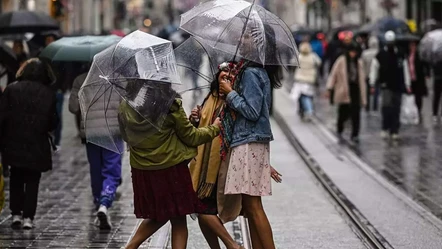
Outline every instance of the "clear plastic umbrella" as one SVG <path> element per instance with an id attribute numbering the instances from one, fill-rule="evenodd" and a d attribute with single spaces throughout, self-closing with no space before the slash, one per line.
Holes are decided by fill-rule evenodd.
<path id="1" fill-rule="evenodd" d="M 183 14 L 181 18 L 180 28 L 194 36 L 199 40 L 207 44 L 212 47 L 230 54 L 235 59 L 238 57 L 259 63 L 263 65 L 284 65 L 299 66 L 297 47 L 292 34 L 289 28 L 280 18 L 258 5 L 248 2 L 240 0 L 214 0 L 202 4 Z"/>
<path id="2" fill-rule="evenodd" d="M 438 29 L 427 33 L 421 41 L 419 47 L 420 54 L 422 59 L 427 62 L 430 63 L 435 64 L 441 62 L 442 62 L 442 29 Z"/>
<path id="3" fill-rule="evenodd" d="M 80 103 L 82 114 L 85 121 L 86 139 L 90 142 L 115 152 L 122 153 L 123 149 L 120 144 L 121 136 L 118 124 L 118 107 L 121 100 L 125 101 L 146 120 L 152 125 L 152 131 L 161 129 L 162 125 L 177 94 L 173 87 L 181 83 L 177 70 L 175 58 L 171 42 L 148 34 L 141 31 L 135 31 L 124 38 L 117 44 L 108 48 L 95 56 L 91 69 L 79 93 Z"/>

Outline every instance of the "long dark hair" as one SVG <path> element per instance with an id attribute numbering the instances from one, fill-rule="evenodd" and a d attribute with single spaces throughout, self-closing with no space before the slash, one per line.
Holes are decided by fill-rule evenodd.
<path id="1" fill-rule="evenodd" d="M 278 48 L 277 48 L 275 32 L 273 28 L 268 24 L 264 24 L 264 29 L 266 40 L 266 49 L 265 47 L 266 54 L 266 58 L 274 57 L 275 55 L 279 55 Z M 282 68 L 281 66 L 271 65 L 265 65 L 265 70 L 266 70 L 271 83 L 271 87 L 275 89 L 281 88 L 282 87 L 281 78 Z"/>
<path id="2" fill-rule="evenodd" d="M 31 58 L 23 63 L 23 64 L 17 72 L 16 79 L 20 81 L 34 81 L 39 82 L 45 85 L 51 85 L 56 83 L 56 77 L 50 65 L 37 58 Z"/>

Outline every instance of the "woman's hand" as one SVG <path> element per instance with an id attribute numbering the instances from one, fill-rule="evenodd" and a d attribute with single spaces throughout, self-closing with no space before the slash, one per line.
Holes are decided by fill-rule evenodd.
<path id="1" fill-rule="evenodd" d="M 194 108 L 191 113 L 191 117 L 193 121 L 198 122 L 199 122 L 199 120 L 201 116 L 201 106 L 198 106 Z"/>
<path id="2" fill-rule="evenodd" d="M 271 176 L 274 181 L 278 183 L 281 183 L 282 181 L 282 175 L 271 166 Z"/>
<path id="3" fill-rule="evenodd" d="M 212 125 L 219 128 L 221 127 L 221 120 L 218 116 L 218 119 L 217 117 L 215 121 L 214 121 Z"/>
<path id="4" fill-rule="evenodd" d="M 227 95 L 232 91 L 233 91 L 231 83 L 231 79 L 226 77 L 223 77 L 219 82 L 219 89 L 220 93 Z"/>

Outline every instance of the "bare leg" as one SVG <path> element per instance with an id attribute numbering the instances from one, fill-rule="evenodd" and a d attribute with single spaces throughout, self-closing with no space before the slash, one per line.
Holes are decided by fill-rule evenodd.
<path id="1" fill-rule="evenodd" d="M 218 240 L 218 236 L 220 238 L 228 249 L 236 249 L 241 248 L 233 239 L 224 226 L 219 218 L 215 215 L 199 215 L 198 219 L 202 231 L 211 249 L 216 249 L 220 248 Z M 207 239 L 206 233 L 210 237 Z M 203 227 L 205 228 L 206 231 L 203 231 Z"/>
<path id="2" fill-rule="evenodd" d="M 134 236 L 131 240 L 126 247 L 126 249 L 135 249 L 139 247 L 144 241 L 154 234 L 157 230 L 163 226 L 166 222 L 159 222 L 152 220 L 143 220 L 139 227 L 138 228 Z"/>
<path id="3" fill-rule="evenodd" d="M 248 216 L 250 227 L 254 227 L 256 230 L 256 234 L 258 234 L 259 239 L 261 242 L 262 248 L 269 249 L 275 249 L 275 246 L 273 238 L 272 230 L 269 222 L 262 205 L 261 198 L 262 197 L 256 196 L 243 195 L 242 197 L 243 203 L 243 207 Z"/>
<path id="4" fill-rule="evenodd" d="M 177 218 L 171 219 L 172 229 L 172 249 L 186 249 L 187 245 L 188 233 L 186 216 L 182 216 Z"/>
<path id="5" fill-rule="evenodd" d="M 221 249 L 221 246 L 220 246 L 217 234 L 212 230 L 209 224 L 205 224 L 211 221 L 205 220 L 208 218 L 204 217 L 205 218 L 201 217 L 204 215 L 199 215 L 198 220 L 198 221 L 201 231 L 203 234 L 210 248 L 211 249 Z"/>
<path id="6" fill-rule="evenodd" d="M 252 246 L 253 249 L 264 249 L 263 244 L 262 246 L 261 241 L 258 233 L 255 226 L 252 222 L 248 221 L 250 233 L 251 238 Z"/>

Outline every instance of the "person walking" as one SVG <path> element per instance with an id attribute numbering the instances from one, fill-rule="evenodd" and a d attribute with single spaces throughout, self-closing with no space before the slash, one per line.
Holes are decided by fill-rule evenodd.
<path id="1" fill-rule="evenodd" d="M 125 248 L 130 249 L 137 248 L 167 222 L 170 221 L 172 225 L 172 249 L 186 249 L 188 233 L 187 228 L 186 215 L 203 212 L 204 206 L 199 200 L 192 186 L 192 181 L 188 167 L 188 163 L 197 155 L 197 146 L 211 142 L 220 133 L 220 118 L 215 119 L 212 125 L 202 128 L 195 128 L 189 120 L 183 108 L 181 99 L 176 98 L 173 103 L 161 129 L 157 131 L 146 119 L 141 116 L 125 102 L 121 103 L 119 110 L 119 119 L 120 129 L 124 140 L 128 143 L 130 150 L 130 161 L 132 173 L 132 179 L 134 194 L 134 205 L 136 218 L 145 219 L 138 228 L 135 234 Z M 171 87 L 166 84 L 157 84 L 151 89 L 152 95 L 160 97 L 161 92 L 168 91 L 161 87 Z"/>
<path id="2" fill-rule="evenodd" d="M 434 93 L 433 100 L 433 121 L 435 122 L 439 122 L 440 112 L 439 114 L 440 106 L 440 102 L 442 94 L 442 62 L 438 62 L 440 63 L 433 64 L 432 67 L 433 75 L 434 79 L 433 86 L 433 95 Z"/>
<path id="3" fill-rule="evenodd" d="M 413 41 L 409 43 L 408 64 L 410 72 L 411 88 L 413 94 L 415 98 L 415 102 L 418 110 L 419 116 L 419 122 L 422 123 L 422 114 L 423 98 L 428 95 L 428 91 L 426 83 L 426 79 L 430 77 L 429 76 L 427 65 L 421 59 L 419 54 L 417 50 L 417 42 Z"/>
<path id="4" fill-rule="evenodd" d="M 393 31 L 387 31 L 385 35 L 386 46 L 381 50 L 379 52 L 371 64 L 370 75 L 370 80 L 371 92 L 374 92 L 374 88 L 377 82 L 379 82 L 382 88 L 382 130 L 381 135 L 384 139 L 390 136 L 393 140 L 399 139 L 400 117 L 402 99 L 402 94 L 407 93 L 411 94 L 411 85 L 407 57 L 399 51 L 395 44 L 396 36 Z"/>
<path id="5" fill-rule="evenodd" d="M 294 77 L 295 83 L 291 95 L 295 101 L 299 101 L 299 106 L 301 117 L 306 121 L 310 121 L 313 115 L 313 99 L 315 92 L 315 86 L 317 79 L 318 75 L 318 71 L 321 65 L 321 60 L 318 55 L 312 51 L 312 49 L 309 43 L 304 42 L 300 44 L 300 48 L 299 63 L 300 67 L 296 71 Z"/>
<path id="6" fill-rule="evenodd" d="M 52 157 L 49 133 L 55 129 L 59 121 L 56 111 L 56 100 L 55 93 L 49 86 L 56 81 L 50 66 L 35 58 L 27 61 L 23 64 L 17 73 L 17 82 L 10 84 L 5 90 L 0 103 L 0 149 L 3 162 L 11 167 L 10 172 L 10 207 L 12 215 L 12 227 L 17 228 L 32 229 L 37 207 L 39 186 L 41 174 L 52 169 Z"/>
<path id="7" fill-rule="evenodd" d="M 81 120 L 81 128 L 80 135 L 82 142 L 86 144 L 87 157 L 90 165 L 90 174 L 93 199 L 97 212 L 96 214 L 97 218 L 95 223 L 100 229 L 107 230 L 112 228 L 108 209 L 111 207 L 115 197 L 117 189 L 121 181 L 121 174 L 122 156 L 119 154 L 91 143 L 87 143 L 86 141 L 84 120 Z M 116 94 L 112 94 L 107 109 L 107 113 L 106 117 L 102 115 L 103 110 L 97 107 L 89 109 L 88 113 L 90 120 L 94 120 L 89 124 L 101 124 L 105 123 L 109 117 L 117 116 L 120 99 Z M 69 101 L 69 111 L 76 115 L 81 115 L 79 103 L 78 93 L 86 78 L 88 73 L 88 68 L 85 64 L 84 72 L 75 78 L 72 89 Z M 123 141 L 115 141 L 122 144 L 118 146 L 123 148 Z"/>
<path id="8" fill-rule="evenodd" d="M 379 41 L 377 37 L 373 36 L 369 38 L 369 47 L 368 49 L 363 51 L 362 55 L 362 59 L 364 63 L 365 72 L 366 78 L 367 76 L 366 83 L 367 89 L 370 89 L 370 78 L 369 80 L 371 65 L 374 58 L 375 58 L 379 51 Z M 367 100 L 366 111 L 370 113 L 371 110 L 376 111 L 378 110 L 378 99 L 380 90 L 378 85 L 376 85 L 375 90 L 372 97 L 370 91 L 366 91 L 367 93 Z M 371 97 L 373 98 L 371 101 Z"/>
<path id="9" fill-rule="evenodd" d="M 353 42 L 348 45 L 348 50 L 344 55 L 340 56 L 333 67 L 327 83 L 327 94 L 333 89 L 335 93 L 334 98 L 334 102 L 338 104 L 338 114 L 337 131 L 340 142 L 342 142 L 343 138 L 342 134 L 344 130 L 344 124 L 350 117 L 352 122 L 352 126 L 351 141 L 356 144 L 359 144 L 360 117 L 360 109 L 365 106 L 367 102 L 366 97 L 366 78 L 362 59 L 358 59 L 359 45 L 355 42 Z"/>
<path id="10" fill-rule="evenodd" d="M 251 62 L 246 62 L 240 68 L 239 73 L 234 82 L 229 78 L 223 79 L 220 83 L 220 93 L 226 94 L 226 108 L 221 115 L 223 123 L 222 135 L 226 138 L 225 146 L 229 147 L 230 155 L 229 165 L 226 177 L 225 188 L 225 195 L 240 195 L 242 199 L 242 208 L 244 213 L 248 218 L 253 248 L 275 249 L 275 245 L 272 233 L 272 229 L 262 204 L 262 197 L 272 195 L 271 180 L 270 151 L 270 142 L 274 139 L 270 123 L 270 111 L 272 99 L 271 89 L 281 87 L 280 67 L 262 65 Z M 276 52 L 276 42 L 273 29 L 265 24 L 266 57 L 271 58 Z M 251 54 L 255 45 L 253 41 L 253 34 L 245 33 L 242 40 L 241 49 L 241 55 Z M 234 115 L 229 114 L 230 110 L 234 111 Z"/>

